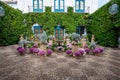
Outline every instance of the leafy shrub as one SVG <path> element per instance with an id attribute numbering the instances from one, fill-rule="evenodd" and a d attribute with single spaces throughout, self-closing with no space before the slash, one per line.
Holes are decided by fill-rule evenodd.
<path id="1" fill-rule="evenodd" d="M 99 44 L 104 46 L 108 46 L 115 47 L 118 45 L 118 36 L 119 32 L 118 30 L 120 27 L 120 22 L 119 24 L 120 18 L 120 12 L 116 14 L 115 15 L 111 15 L 108 10 L 111 5 L 115 3 L 118 3 L 116 4 L 120 5 L 120 0 L 111 0 L 111 1 L 101 8 L 96 11 L 96 12 L 91 15 L 92 23 L 91 22 L 91 27 L 89 27 L 89 31 L 93 33 L 91 34 L 95 34 L 96 39 Z M 119 10 L 120 11 L 120 7 Z"/>
<path id="2" fill-rule="evenodd" d="M 25 26 L 24 26 L 23 22 L 23 18 L 22 14 L 19 10 L 11 8 L 11 7 L 6 4 L 4 4 L 4 3 L 0 1 L 0 5 L 5 9 L 5 16 L 2 17 L 0 21 L 0 33 L 1 31 L 0 36 L 1 36 L 0 39 L 0 45 L 9 45 L 17 43 L 19 39 L 20 34 L 24 34 L 26 32 L 23 31 Z"/>

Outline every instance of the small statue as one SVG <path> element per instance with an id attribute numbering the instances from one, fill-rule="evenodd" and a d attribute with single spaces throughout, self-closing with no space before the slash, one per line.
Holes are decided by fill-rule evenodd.
<path id="1" fill-rule="evenodd" d="M 41 42 L 43 43 L 47 43 L 47 35 L 45 31 L 41 29 L 40 30 L 40 34 L 38 36 Z"/>
<path id="2" fill-rule="evenodd" d="M 86 38 L 84 36 L 81 40 L 82 44 L 83 49 L 84 48 L 86 44 Z"/>
<path id="3" fill-rule="evenodd" d="M 96 48 L 96 43 L 98 42 L 95 42 L 95 37 L 96 36 L 92 35 L 90 46 L 90 49 L 93 50 Z"/>
<path id="4" fill-rule="evenodd" d="M 20 37 L 19 44 L 19 46 L 24 48 L 24 39 L 22 34 Z"/>
<path id="5" fill-rule="evenodd" d="M 29 43 L 29 41 L 26 41 L 23 36 L 24 35 L 21 35 L 19 43 L 19 46 L 25 49 L 25 51 L 27 47 L 27 43 Z"/>

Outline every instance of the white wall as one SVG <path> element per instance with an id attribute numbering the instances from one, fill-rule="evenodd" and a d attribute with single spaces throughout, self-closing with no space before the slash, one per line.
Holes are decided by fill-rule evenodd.
<path id="1" fill-rule="evenodd" d="M 20 10 L 24 12 L 22 13 L 33 12 L 33 0 L 18 0 L 18 2 L 16 6 L 15 5 L 11 5 L 11 6 L 16 7 Z M 90 15 L 92 13 L 98 9 L 98 0 L 85 0 L 85 5 L 87 8 L 90 7 L 89 10 Z M 65 12 L 67 12 L 67 7 L 73 7 L 74 9 L 74 13 L 75 11 L 75 0 L 65 0 Z M 54 0 L 43 0 L 43 6 L 49 6 L 52 7 L 52 12 L 54 12 Z M 43 9 L 43 13 L 45 11 L 45 7 Z M 29 6 L 29 7 L 28 8 L 28 6 Z"/>
<path id="2" fill-rule="evenodd" d="M 10 6 L 16 9 L 18 8 L 17 4 L 7 4 Z"/>
<path id="3" fill-rule="evenodd" d="M 18 0 L 18 10 L 19 8 L 22 12 L 23 10 L 23 13 L 25 13 L 29 12 L 29 10 L 28 6 L 32 6 L 33 4 L 32 5 L 33 0 Z"/>
<path id="4" fill-rule="evenodd" d="M 90 14 L 94 12 L 98 9 L 98 0 L 92 0 L 88 1 L 90 2 Z"/>

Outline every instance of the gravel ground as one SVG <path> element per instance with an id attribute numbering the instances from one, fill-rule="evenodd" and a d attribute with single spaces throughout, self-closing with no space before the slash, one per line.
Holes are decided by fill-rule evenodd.
<path id="1" fill-rule="evenodd" d="M 16 50 L 17 46 L 18 45 L 12 45 L 10 46 L 4 47 L 0 47 L 0 80 L 120 80 L 120 49 L 114 48 L 108 48 L 104 47 L 105 50 L 103 55 L 97 56 L 90 55 L 86 55 L 78 59 L 68 56 L 64 53 L 56 52 L 51 55 L 52 56 L 47 57 L 35 56 L 37 55 L 26 53 L 28 54 L 22 55 L 22 56 L 18 54 Z"/>

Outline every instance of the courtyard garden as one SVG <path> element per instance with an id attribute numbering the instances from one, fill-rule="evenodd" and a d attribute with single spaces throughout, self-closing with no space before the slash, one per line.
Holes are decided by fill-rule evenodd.
<path id="1" fill-rule="evenodd" d="M 0 80 L 119 80 L 120 78 L 120 41 L 120 0 L 112 0 L 92 14 L 84 13 L 74 13 L 72 7 L 69 7 L 67 13 L 55 13 L 51 12 L 51 7 L 46 7 L 44 13 L 27 13 L 23 14 L 20 10 L 14 9 L 0 1 L 0 6 L 5 9 L 4 16 L 0 16 L 0 56 Z M 112 4 L 114 4 L 115 9 L 112 9 Z"/>

